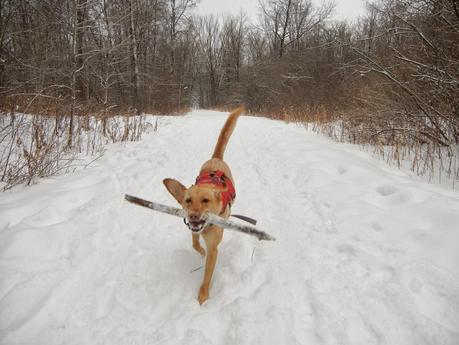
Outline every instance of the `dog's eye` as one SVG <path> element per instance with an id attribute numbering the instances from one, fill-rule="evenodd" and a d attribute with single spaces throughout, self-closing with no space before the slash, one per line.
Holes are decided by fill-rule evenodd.
<path id="1" fill-rule="evenodd" d="M 209 200 L 208 198 L 204 198 L 203 200 L 202 198 L 202 202 L 206 204 L 210 201 Z"/>
<path id="2" fill-rule="evenodd" d="M 188 198 L 184 201 L 188 204 L 192 203 L 191 202 L 191 198 Z"/>

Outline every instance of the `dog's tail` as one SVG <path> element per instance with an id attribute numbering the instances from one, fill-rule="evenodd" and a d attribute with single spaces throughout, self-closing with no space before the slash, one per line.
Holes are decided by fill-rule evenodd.
<path id="1" fill-rule="evenodd" d="M 223 159 L 223 156 L 229 139 L 236 125 L 237 120 L 241 113 L 245 110 L 245 106 L 241 106 L 234 110 L 229 116 L 226 122 L 221 131 L 216 145 L 212 157 L 213 158 Z"/>

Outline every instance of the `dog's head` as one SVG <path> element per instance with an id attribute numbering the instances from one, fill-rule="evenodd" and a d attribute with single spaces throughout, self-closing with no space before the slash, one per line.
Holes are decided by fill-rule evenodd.
<path id="1" fill-rule="evenodd" d="M 173 179 L 165 179 L 163 182 L 167 189 L 182 207 L 186 213 L 190 229 L 194 232 L 200 232 L 205 227 L 206 223 L 204 217 L 205 213 L 210 213 L 219 214 L 221 210 L 221 201 L 222 203 L 221 191 L 211 185 L 194 185 L 189 188 L 187 188 L 178 181 Z"/>

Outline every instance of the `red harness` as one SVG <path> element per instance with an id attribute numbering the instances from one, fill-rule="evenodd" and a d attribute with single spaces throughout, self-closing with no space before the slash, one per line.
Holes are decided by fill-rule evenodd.
<path id="1" fill-rule="evenodd" d="M 209 171 L 202 174 L 197 177 L 195 185 L 206 184 L 213 184 L 218 188 L 223 190 L 221 194 L 222 200 L 222 212 L 224 212 L 227 206 L 231 206 L 232 203 L 236 197 L 236 193 L 235 188 L 231 180 L 221 171 Z"/>

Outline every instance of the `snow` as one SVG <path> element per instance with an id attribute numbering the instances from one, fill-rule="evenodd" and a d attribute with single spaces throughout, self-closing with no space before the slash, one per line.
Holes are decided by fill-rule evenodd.
<path id="1" fill-rule="evenodd" d="M 173 177 L 188 185 L 192 184 L 202 163 L 209 157 L 227 113 L 195 111 L 184 117 L 151 117 L 150 121 L 158 120 L 158 131 L 147 134 L 141 142 L 111 144 L 103 157 L 92 166 L 63 176 L 45 179 L 30 188 L 16 187 L 0 195 L 0 344 L 320 344 L 450 344 L 459 345 L 459 191 L 424 182 L 406 171 L 393 168 L 350 145 L 334 143 L 297 125 L 247 116 L 241 117 L 228 146 L 225 158 L 232 168 L 238 196 L 232 211 L 258 219 L 258 227 L 276 237 L 277 242 L 258 242 L 255 238 L 226 230 L 222 243 L 208 301 L 201 307 L 196 300 L 203 272 L 201 258 L 192 248 L 190 234 L 180 219 L 150 211 L 123 201 L 124 193 L 175 206 L 174 201 L 162 185 L 162 178 Z"/>

